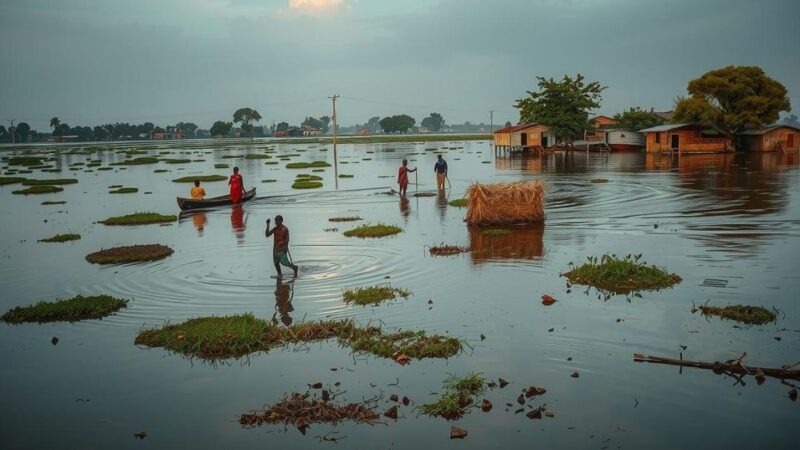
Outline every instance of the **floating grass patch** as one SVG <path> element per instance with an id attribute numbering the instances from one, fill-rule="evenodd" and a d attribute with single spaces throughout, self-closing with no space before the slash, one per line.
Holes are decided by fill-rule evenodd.
<path id="1" fill-rule="evenodd" d="M 45 158 L 43 157 L 12 157 L 7 160 L 8 166 L 32 166 L 41 165 Z"/>
<path id="2" fill-rule="evenodd" d="M 302 162 L 288 163 L 286 166 L 287 169 L 299 169 L 316 168 L 320 168 L 331 167 L 331 165 L 324 161 L 315 161 L 313 162 Z"/>
<path id="3" fill-rule="evenodd" d="M 345 232 L 344 235 L 348 237 L 373 238 L 388 236 L 400 233 L 402 229 L 396 226 L 383 224 L 371 225 L 366 224 Z"/>
<path id="4" fill-rule="evenodd" d="M 354 175 L 350 174 L 340 174 L 339 173 L 338 178 L 354 178 Z"/>
<path id="5" fill-rule="evenodd" d="M 593 178 L 595 179 L 591 179 L 590 182 L 596 184 L 608 183 L 609 181 L 608 179 L 602 178 Z"/>
<path id="6" fill-rule="evenodd" d="M 26 178 L 20 177 L 0 177 L 0 185 L 6 185 L 22 183 L 22 182 L 26 181 Z"/>
<path id="7" fill-rule="evenodd" d="M 77 240 L 81 240 L 81 234 L 68 233 L 66 234 L 58 234 L 54 236 L 47 238 L 38 240 L 38 242 L 53 243 L 60 243 Z"/>
<path id="8" fill-rule="evenodd" d="M 467 207 L 468 205 L 468 199 L 464 198 L 460 198 L 462 199 L 457 199 L 449 201 L 448 204 L 449 206 L 458 207 Z"/>
<path id="9" fill-rule="evenodd" d="M 513 233 L 509 230 L 503 229 L 487 229 L 480 232 L 484 236 L 496 237 L 505 236 L 512 234 Z"/>
<path id="10" fill-rule="evenodd" d="M 623 258 L 619 258 L 612 254 L 606 254 L 601 257 L 588 257 L 588 262 L 580 266 L 570 263 L 570 271 L 563 274 L 573 283 L 588 285 L 616 293 L 626 293 L 642 290 L 656 290 L 673 286 L 681 281 L 681 277 L 662 268 L 640 261 L 642 255 L 628 255 Z"/>
<path id="11" fill-rule="evenodd" d="M 178 183 L 192 183 L 196 180 L 203 182 L 209 182 L 224 181 L 228 179 L 228 177 L 220 175 L 198 175 L 196 176 L 190 176 L 174 179 L 171 181 Z"/>
<path id="12" fill-rule="evenodd" d="M 98 167 L 97 170 L 100 171 L 109 171 L 114 169 L 111 167 Z"/>
<path id="13" fill-rule="evenodd" d="M 138 192 L 138 188 L 132 187 L 122 187 L 109 191 L 109 194 L 125 194 L 134 193 Z"/>
<path id="14" fill-rule="evenodd" d="M 444 380 L 443 385 L 444 391 L 436 402 L 422 405 L 418 408 L 422 413 L 431 416 L 442 417 L 448 420 L 452 420 L 461 418 L 477 400 L 478 396 L 482 394 L 485 390 L 486 380 L 479 374 L 472 373 L 463 377 L 458 377 L 454 375 L 450 375 Z"/>
<path id="15" fill-rule="evenodd" d="M 172 249 L 164 245 L 156 244 L 149 244 L 145 245 L 140 245 L 124 246 L 101 250 L 90 254 L 86 256 L 86 260 L 91 263 L 102 264 L 117 264 L 137 262 L 145 262 L 159 260 L 167 257 L 174 253 Z"/>
<path id="16" fill-rule="evenodd" d="M 21 183 L 26 186 L 39 186 L 62 185 L 74 184 L 78 183 L 78 179 L 44 179 L 40 180 L 34 179 L 27 179 Z"/>
<path id="17" fill-rule="evenodd" d="M 192 160 L 191 159 L 171 158 L 167 158 L 159 160 L 167 164 L 184 164 L 192 162 Z"/>
<path id="18" fill-rule="evenodd" d="M 361 305 L 376 305 L 384 301 L 396 299 L 398 297 L 408 298 L 411 294 L 411 292 L 403 289 L 393 288 L 390 286 L 372 286 L 345 290 L 343 293 L 343 300 L 348 303 L 353 303 Z"/>
<path id="19" fill-rule="evenodd" d="M 304 174 L 300 174 L 296 176 L 296 181 L 321 181 L 324 179 L 321 177 L 316 175 Z"/>
<path id="20" fill-rule="evenodd" d="M 225 155 L 221 157 L 224 159 L 239 159 L 244 158 L 244 155 Z"/>
<path id="21" fill-rule="evenodd" d="M 328 218 L 329 222 L 344 222 L 357 221 L 364 220 L 359 216 L 342 216 L 338 217 L 334 217 Z"/>
<path id="22" fill-rule="evenodd" d="M 262 180 L 262 183 L 272 183 L 277 182 L 277 179 L 266 179 Z"/>
<path id="23" fill-rule="evenodd" d="M 228 164 L 222 163 L 218 163 L 214 165 L 215 168 L 220 169 L 228 168 L 231 166 Z"/>
<path id="24" fill-rule="evenodd" d="M 267 165 L 275 165 L 280 164 L 276 161 L 268 161 L 263 164 Z"/>
<path id="25" fill-rule="evenodd" d="M 178 324 L 166 325 L 160 328 L 141 331 L 135 339 L 135 344 L 153 347 L 159 347 L 188 356 L 211 360 L 234 358 L 257 352 L 267 352 L 274 348 L 283 347 L 292 344 L 304 344 L 337 338 L 341 344 L 349 346 L 356 352 L 370 353 L 379 357 L 391 358 L 399 352 L 413 358 L 446 358 L 456 354 L 463 348 L 459 339 L 437 335 L 429 336 L 422 332 L 405 331 L 387 334 L 380 328 L 372 326 L 359 327 L 350 319 L 306 322 L 285 327 L 279 327 L 265 320 L 256 318 L 251 313 L 231 316 L 194 318 Z"/>
<path id="26" fill-rule="evenodd" d="M 151 224 L 168 223 L 177 221 L 177 216 L 173 215 L 164 215 L 152 212 L 136 212 L 136 213 L 120 216 L 111 217 L 105 220 L 98 222 L 107 225 L 132 225 Z"/>
<path id="27" fill-rule="evenodd" d="M 703 305 L 692 310 L 692 312 L 700 311 L 704 315 L 712 315 L 727 319 L 749 324 L 759 325 L 767 323 L 773 322 L 777 319 L 777 315 L 774 310 L 769 310 L 760 306 L 740 305 L 731 305 L 724 307 L 718 307 Z"/>
<path id="28" fill-rule="evenodd" d="M 138 157 L 140 158 L 135 158 L 111 164 L 112 166 L 129 165 L 142 165 L 157 164 L 160 160 L 155 157 Z"/>
<path id="29" fill-rule="evenodd" d="M 167 169 L 157 169 L 153 171 L 155 172 L 153 173 L 166 173 L 170 171 Z"/>
<path id="30" fill-rule="evenodd" d="M 260 159 L 270 159 L 273 157 L 267 154 L 249 154 L 245 156 L 245 159 L 249 160 Z"/>
<path id="31" fill-rule="evenodd" d="M 42 204 L 40 205 L 62 205 L 68 203 L 65 201 L 44 201 L 40 203 Z"/>
<path id="32" fill-rule="evenodd" d="M 470 250 L 465 247 L 450 245 L 446 245 L 442 244 L 437 246 L 431 246 L 429 249 L 429 253 L 433 256 L 449 256 L 464 253 Z"/>
<path id="33" fill-rule="evenodd" d="M 35 194 L 41 194 L 54 193 L 63 191 L 63 187 L 48 185 L 44 185 L 42 186 L 32 186 L 25 189 L 12 191 L 12 194 L 26 195 Z"/>
<path id="34" fill-rule="evenodd" d="M 293 189 L 312 189 L 321 188 L 323 185 L 323 183 L 318 181 L 311 181 L 300 179 L 294 182 L 292 186 Z"/>
<path id="35" fill-rule="evenodd" d="M 51 302 L 42 301 L 26 307 L 16 307 L 3 315 L 1 320 L 10 323 L 36 322 L 40 323 L 58 321 L 68 321 L 72 322 L 87 319 L 99 319 L 109 315 L 127 306 L 128 300 L 120 299 L 105 295 L 84 297 L 79 295 L 70 299 L 58 300 Z"/>
<path id="36" fill-rule="evenodd" d="M 296 426 L 303 434 L 311 424 L 323 423 L 336 424 L 345 421 L 370 424 L 378 423 L 380 418 L 375 409 L 374 401 L 366 401 L 359 403 L 351 403 L 340 406 L 327 397 L 327 390 L 321 399 L 312 397 L 310 393 L 292 393 L 291 397 L 286 396 L 274 405 L 267 406 L 261 411 L 242 414 L 238 422 L 244 427 L 260 426 L 264 424 L 291 424 Z"/>

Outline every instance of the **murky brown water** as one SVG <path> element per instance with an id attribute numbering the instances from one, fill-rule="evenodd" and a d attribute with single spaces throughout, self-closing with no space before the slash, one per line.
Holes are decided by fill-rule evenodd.
<path id="1" fill-rule="evenodd" d="M 263 151 L 266 142 L 222 148 L 136 145 L 156 154 L 206 160 L 182 165 L 157 164 L 110 171 L 69 170 L 70 164 L 99 158 L 106 164 L 124 159 L 116 147 L 91 155 L 58 155 L 61 174 L 33 174 L 21 176 L 80 178 L 61 193 L 27 197 L 10 194 L 17 186 L 0 186 L 0 309 L 77 294 L 105 293 L 132 299 L 128 309 L 101 321 L 0 327 L 1 380 L 0 444 L 5 448 L 327 448 L 338 445 L 314 438 L 334 429 L 347 436 L 339 448 L 559 448 L 791 448 L 800 405 L 787 399 L 788 386 L 772 379 L 759 386 L 749 377 L 744 385 L 706 371 L 633 363 L 633 352 L 710 361 L 734 358 L 746 350 L 750 365 L 779 366 L 800 360 L 800 308 L 796 299 L 800 284 L 800 159 L 797 154 L 666 156 L 582 153 L 526 157 L 495 156 L 488 142 L 341 145 L 339 173 L 355 175 L 336 184 L 332 168 L 324 170 L 324 189 L 308 193 L 289 188 L 297 171 L 257 161 L 222 157 Z M 297 351 L 276 351 L 214 367 L 157 349 L 136 348 L 132 342 L 139 329 L 199 316 L 246 313 L 284 323 L 315 319 L 352 317 L 359 322 L 445 333 L 466 339 L 473 348 L 447 361 L 423 360 L 402 367 L 388 360 L 352 354 L 331 341 Z M 489 414 L 475 410 L 457 423 L 471 434 L 463 441 L 448 440 L 449 422 L 417 415 L 410 406 L 386 426 L 313 425 L 305 437 L 293 428 L 241 429 L 238 414 L 278 400 L 284 393 L 307 390 L 307 383 L 341 381 L 346 401 L 399 393 L 419 404 L 433 400 L 445 375 L 471 371 L 513 382 L 486 395 L 496 406 Z M 465 210 L 446 206 L 447 200 L 460 197 L 471 181 L 502 182 L 525 179 L 543 179 L 548 189 L 547 224 L 489 240 L 462 222 Z M 575 286 L 569 294 L 559 273 L 571 263 L 607 253 L 643 253 L 645 259 L 682 275 L 683 282 L 671 290 L 605 299 L 596 292 Z M 107 227 L 93 222 L 110 216 L 146 210 L 176 214 L 175 195 L 186 195 L 189 186 L 169 180 L 193 174 L 229 173 L 215 162 L 241 166 L 247 186 L 257 185 L 259 198 L 239 208 L 222 208 L 185 215 L 173 226 Z M 394 182 L 399 161 L 406 155 L 419 168 L 419 191 L 434 189 L 432 147 L 444 148 L 453 187 L 443 196 L 402 199 L 384 193 Z M 292 234 L 292 255 L 303 275 L 291 284 L 275 285 L 270 244 L 263 236 L 263 219 L 282 213 Z M 691 305 L 707 301 L 716 305 L 743 303 L 773 306 L 782 312 L 776 324 L 746 328 L 692 314 Z M 84 255 L 106 246 L 165 242 L 177 253 L 152 264 L 99 267 L 84 262 Z M 341 289 L 388 282 L 415 292 L 411 299 L 371 308 L 343 304 Z M 348 239 L 340 233 L 357 224 L 327 222 L 336 215 L 359 215 L 368 221 L 399 225 L 405 230 L 395 237 L 375 240 Z M 531 383 L 548 389 L 541 398 L 556 417 L 535 422 L 505 409 Z M 295 154 L 291 161 L 333 160 L 329 145 L 280 145 L 276 154 Z M 428 257 L 426 246 L 440 243 L 467 246 L 471 252 L 455 257 Z M 68 244 L 40 244 L 35 240 L 66 231 L 81 233 L 84 239 Z M 138 194 L 108 195 L 107 185 L 138 186 Z M 206 183 L 208 195 L 223 194 L 226 184 Z M 552 307 L 541 306 L 543 293 L 560 300 Z M 67 200 L 67 205 L 41 206 L 43 200 Z M 724 279 L 723 284 L 703 285 L 707 279 Z M 132 436 L 141 430 L 148 433 L 144 442 Z M 591 184 L 593 178 L 608 178 L 609 183 Z"/>

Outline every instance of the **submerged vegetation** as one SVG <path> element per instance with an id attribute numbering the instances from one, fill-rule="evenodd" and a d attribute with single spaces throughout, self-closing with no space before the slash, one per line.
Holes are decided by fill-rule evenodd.
<path id="1" fill-rule="evenodd" d="M 344 236 L 349 237 L 372 238 L 382 237 L 400 233 L 403 230 L 399 227 L 391 225 L 380 224 L 374 225 L 369 225 L 365 224 L 353 229 L 344 232 Z"/>
<path id="2" fill-rule="evenodd" d="M 0 185 L 5 185 L 23 183 L 21 182 L 26 181 L 26 178 L 20 177 L 0 177 Z"/>
<path id="3" fill-rule="evenodd" d="M 412 358 L 446 358 L 457 354 L 463 345 L 458 339 L 437 335 L 429 336 L 422 332 L 406 331 L 387 334 L 380 328 L 375 326 L 359 327 L 351 319 L 306 322 L 285 327 L 280 327 L 249 314 L 232 316 L 196 318 L 177 324 L 141 331 L 135 339 L 135 344 L 151 347 L 159 347 L 188 356 L 211 360 L 241 357 L 256 352 L 267 352 L 274 348 L 295 344 L 303 344 L 336 338 L 343 345 L 350 346 L 353 351 L 367 353 L 386 358 L 392 358 L 399 353 Z"/>
<path id="4" fill-rule="evenodd" d="M 379 417 L 370 401 L 358 403 L 351 403 L 340 406 L 331 401 L 329 394 L 326 390 L 321 399 L 313 398 L 308 392 L 304 394 L 294 393 L 289 397 L 285 397 L 276 404 L 265 407 L 263 411 L 242 414 L 238 422 L 245 427 L 259 426 L 265 423 L 270 424 L 291 424 L 296 426 L 303 434 L 310 424 L 321 423 L 337 424 L 343 421 L 352 421 L 358 423 L 373 424 L 379 422 Z"/>
<path id="5" fill-rule="evenodd" d="M 331 167 L 331 165 L 324 161 L 315 161 L 310 163 L 308 162 L 300 162 L 288 163 L 286 166 L 287 169 L 299 169 L 316 168 L 320 168 Z"/>
<path id="6" fill-rule="evenodd" d="M 168 257 L 173 253 L 172 249 L 164 245 L 156 244 L 148 244 L 146 245 L 140 245 L 124 246 L 101 250 L 90 254 L 86 256 L 86 260 L 91 263 L 102 264 L 120 264 L 125 263 L 154 261 Z"/>
<path id="7" fill-rule="evenodd" d="M 471 373 L 464 377 L 458 377 L 454 375 L 450 375 L 444 380 L 443 385 L 444 391 L 441 396 L 436 402 L 428 404 L 424 404 L 418 408 L 423 414 L 441 417 L 450 420 L 461 418 L 476 401 L 478 396 L 485 392 L 486 380 L 479 374 Z"/>
<path id="8" fill-rule="evenodd" d="M 462 199 L 457 199 L 449 201 L 448 204 L 449 206 L 458 207 L 467 207 L 468 205 L 468 199 L 464 198 L 460 198 Z"/>
<path id="9" fill-rule="evenodd" d="M 446 245 L 442 244 L 437 246 L 431 246 L 429 249 L 429 253 L 433 256 L 447 256 L 459 254 L 464 253 L 469 251 L 469 249 L 465 247 L 458 246 L 452 245 Z"/>
<path id="10" fill-rule="evenodd" d="M 120 216 L 115 216 L 99 222 L 106 225 L 128 225 L 153 224 L 175 222 L 178 218 L 174 215 L 164 215 L 152 212 L 136 212 L 136 213 Z"/>
<path id="11" fill-rule="evenodd" d="M 399 297 L 408 298 L 412 292 L 403 289 L 395 288 L 388 286 L 377 286 L 348 289 L 343 292 L 343 300 L 348 303 L 353 303 L 361 305 L 376 305 L 387 300 L 393 300 Z"/>
<path id="12" fill-rule="evenodd" d="M 313 181 L 302 178 L 296 180 L 292 185 L 292 189 L 312 189 L 321 188 L 323 185 L 323 183 L 319 181 Z"/>
<path id="13" fill-rule="evenodd" d="M 759 306 L 741 305 L 731 305 L 724 307 L 718 307 L 703 305 L 692 310 L 692 312 L 700 311 L 704 315 L 711 315 L 718 316 L 724 319 L 734 320 L 748 324 L 753 324 L 758 325 L 773 322 L 778 318 L 775 312 Z"/>
<path id="14" fill-rule="evenodd" d="M 81 235 L 73 233 L 68 233 L 66 234 L 58 234 L 51 237 L 38 240 L 38 242 L 53 243 L 60 243 L 77 240 L 81 240 Z"/>
<path id="15" fill-rule="evenodd" d="M 343 216 L 339 217 L 334 217 L 328 218 L 329 222 L 344 222 L 355 221 L 364 220 L 359 216 Z"/>
<path id="16" fill-rule="evenodd" d="M 588 262 L 580 266 L 570 263 L 570 271 L 563 274 L 573 283 L 589 285 L 615 293 L 626 293 L 642 290 L 656 290 L 673 286 L 681 281 L 681 277 L 662 268 L 654 265 L 649 265 L 645 262 L 640 262 L 641 254 L 635 255 L 628 255 L 623 258 L 619 258 L 612 254 L 605 254 L 601 258 L 593 257 L 588 257 Z"/>
<path id="17" fill-rule="evenodd" d="M 132 187 L 121 187 L 114 190 L 109 191 L 109 194 L 123 194 L 134 193 L 138 192 L 138 188 Z"/>
<path id="18" fill-rule="evenodd" d="M 48 185 L 41 185 L 39 186 L 32 186 L 25 189 L 12 191 L 12 194 L 24 195 L 35 194 L 41 194 L 54 193 L 63 191 L 63 188 L 58 186 Z"/>
<path id="19" fill-rule="evenodd" d="M 171 181 L 181 183 L 192 183 L 196 180 L 202 182 L 209 182 L 224 181 L 228 179 L 228 177 L 220 175 L 198 175 L 194 176 L 190 176 L 178 178 Z"/>
<path id="20" fill-rule="evenodd" d="M 58 300 L 51 302 L 42 301 L 30 306 L 13 308 L 2 316 L 2 320 L 9 323 L 68 321 L 77 321 L 87 319 L 100 319 L 127 306 L 128 300 L 120 299 L 105 295 L 84 297 L 79 295 L 70 299 Z"/>
<path id="21" fill-rule="evenodd" d="M 138 157 L 140 158 L 135 158 L 123 161 L 109 164 L 113 166 L 126 165 L 140 165 L 157 164 L 160 160 L 155 157 Z"/>

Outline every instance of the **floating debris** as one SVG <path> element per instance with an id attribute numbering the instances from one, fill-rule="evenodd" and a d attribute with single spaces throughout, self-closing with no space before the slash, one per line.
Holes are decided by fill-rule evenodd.
<path id="1" fill-rule="evenodd" d="M 253 427 L 265 424 L 292 424 L 304 433 L 311 424 L 322 423 L 337 424 L 344 421 L 352 421 L 358 423 L 373 424 L 379 422 L 379 416 L 375 411 L 374 402 L 366 401 L 359 403 L 349 403 L 341 406 L 334 403 L 313 397 L 308 392 L 303 394 L 294 393 L 275 404 L 267 407 L 262 412 L 252 413 L 245 413 L 240 416 L 239 423 L 244 427 Z"/>
<path id="2" fill-rule="evenodd" d="M 703 305 L 691 310 L 694 312 L 699 311 L 704 315 L 713 315 L 718 316 L 724 319 L 734 320 L 748 324 L 755 324 L 759 325 L 776 321 L 777 315 L 773 309 L 772 311 L 760 306 L 740 305 L 731 305 L 724 307 L 718 307 Z"/>
<path id="3" fill-rule="evenodd" d="M 38 242 L 51 243 L 60 243 L 77 240 L 81 240 L 81 235 L 73 233 L 67 233 L 65 234 L 58 234 L 51 237 L 38 240 Z"/>

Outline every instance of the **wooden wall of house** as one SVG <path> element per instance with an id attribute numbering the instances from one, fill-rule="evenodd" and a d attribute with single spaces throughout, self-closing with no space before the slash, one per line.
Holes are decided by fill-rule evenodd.
<path id="1" fill-rule="evenodd" d="M 766 132 L 759 136 L 748 136 L 757 139 L 747 139 L 751 142 L 747 149 L 748 151 L 796 151 L 800 150 L 800 132 L 791 128 L 777 128 Z"/>
<path id="2" fill-rule="evenodd" d="M 668 152 L 675 151 L 672 147 L 672 135 L 679 135 L 679 148 L 676 150 L 681 153 L 703 153 L 733 151 L 732 146 L 728 145 L 726 151 L 726 138 L 716 137 L 703 137 L 702 132 L 695 130 L 673 130 L 658 133 L 652 132 L 646 134 L 646 152 Z M 656 143 L 656 133 L 660 138 L 660 142 Z"/>
<path id="3" fill-rule="evenodd" d="M 510 146 L 510 133 L 502 132 L 504 133 L 496 133 L 498 132 L 494 133 L 494 145 L 501 146 Z"/>
<path id="4" fill-rule="evenodd" d="M 527 142 L 527 146 L 542 146 L 542 132 L 546 135 L 548 139 L 547 146 L 551 147 L 555 145 L 555 136 L 550 133 L 549 128 L 544 125 L 536 125 L 523 131 L 528 135 Z"/>

